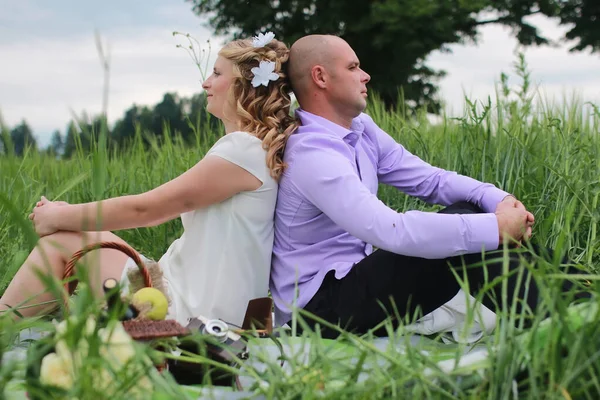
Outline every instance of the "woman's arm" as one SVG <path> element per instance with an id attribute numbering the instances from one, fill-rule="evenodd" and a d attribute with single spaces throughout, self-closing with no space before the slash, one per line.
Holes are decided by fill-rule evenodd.
<path id="1" fill-rule="evenodd" d="M 240 192 L 255 190 L 261 186 L 261 181 L 242 167 L 217 156 L 207 156 L 186 172 L 174 179 L 152 190 L 141 194 L 118 197 L 91 203 L 68 205 L 58 205 L 50 203 L 34 208 L 33 219 L 37 232 L 42 236 L 61 230 L 74 231 L 113 231 L 131 228 L 154 226 L 175 218 L 182 213 L 201 208 L 223 201 Z"/>

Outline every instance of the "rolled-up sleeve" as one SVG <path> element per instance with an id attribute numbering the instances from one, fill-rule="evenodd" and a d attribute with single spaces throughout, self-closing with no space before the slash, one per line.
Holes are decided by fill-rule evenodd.
<path id="1" fill-rule="evenodd" d="M 352 235 L 379 248 L 400 254 L 429 258 L 441 258 L 461 254 L 496 249 L 499 241 L 497 221 L 494 214 L 453 215 L 413 211 L 398 213 L 387 206 L 362 184 L 346 152 L 350 151 L 345 143 L 340 139 L 328 137 L 305 141 L 294 149 L 292 159 L 302 167 L 292 168 L 289 180 L 306 200 L 314 205 L 330 218 L 333 222 Z M 414 192 L 423 194 L 429 190 L 423 187 Z M 451 200 L 453 196 L 446 196 L 441 200 Z M 408 180 L 402 185 L 410 186 Z"/>

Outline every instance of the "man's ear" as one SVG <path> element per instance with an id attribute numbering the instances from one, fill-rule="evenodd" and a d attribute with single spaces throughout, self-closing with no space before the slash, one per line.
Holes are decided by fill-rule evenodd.
<path id="1" fill-rule="evenodd" d="M 326 88 L 328 81 L 328 76 L 326 71 L 324 67 L 320 65 L 316 65 L 312 67 L 311 72 L 311 77 L 313 81 L 318 87 L 322 89 Z"/>

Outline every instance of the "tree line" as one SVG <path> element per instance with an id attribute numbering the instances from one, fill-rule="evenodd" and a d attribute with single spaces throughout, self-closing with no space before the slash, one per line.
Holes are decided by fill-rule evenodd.
<path id="1" fill-rule="evenodd" d="M 427 67 L 426 57 L 435 50 L 447 51 L 450 44 L 477 42 L 480 28 L 492 24 L 509 27 L 520 44 L 526 46 L 556 44 L 542 33 L 532 22 L 531 17 L 539 15 L 551 18 L 567 29 L 565 35 L 556 42 L 568 42 L 572 51 L 600 51 L 600 0 L 378 0 L 362 1 L 340 0 L 184 0 L 191 3 L 193 13 L 208 19 L 208 24 L 216 34 L 238 38 L 250 37 L 262 31 L 273 31 L 278 39 L 290 44 L 304 35 L 317 33 L 339 35 L 353 47 L 361 61 L 361 67 L 372 76 L 370 85 L 391 108 L 401 99 L 407 109 L 427 108 L 431 113 L 438 113 L 443 106 L 438 94 L 438 82 L 445 72 Z"/>
<path id="2" fill-rule="evenodd" d="M 300 37 L 311 33 L 324 33 L 337 35 L 345 39 L 355 50 L 362 62 L 362 66 L 372 77 L 370 85 L 391 108 L 400 103 L 407 110 L 423 109 L 438 114 L 443 106 L 438 94 L 438 82 L 445 72 L 431 69 L 426 63 L 427 55 L 436 50 L 448 51 L 448 45 L 455 43 L 477 42 L 480 27 L 491 24 L 497 24 L 509 27 L 520 44 L 526 46 L 555 44 L 541 33 L 531 22 L 531 16 L 540 15 L 553 19 L 568 30 L 559 41 L 570 42 L 571 51 L 600 51 L 600 0 L 381 0 L 352 2 L 348 0 L 257 0 L 242 2 L 235 0 L 184 0 L 192 4 L 192 12 L 208 19 L 208 24 L 218 35 L 229 35 L 233 38 L 253 36 L 262 31 L 273 31 L 279 39 L 290 44 Z M 140 131 L 147 138 L 162 136 L 165 126 L 186 140 L 192 136 L 194 128 L 205 123 L 217 125 L 217 121 L 204 111 L 205 97 L 201 93 L 188 99 L 167 92 L 161 102 L 152 107 L 133 105 L 108 132 L 109 145 L 120 149 Z M 59 131 L 54 132 L 48 152 L 64 157 L 70 157 L 79 145 L 84 151 L 89 149 L 102 125 L 102 118 L 69 122 L 64 135 Z M 0 137 L 0 154 L 14 153 L 21 156 L 27 146 L 38 147 L 35 138 L 26 122 L 22 123 L 11 129 L 3 128 Z"/>
<path id="3" fill-rule="evenodd" d="M 39 148 L 37 139 L 25 119 L 14 128 L 2 127 L 2 135 L 0 135 L 0 155 L 13 154 L 17 156 L 22 156 L 27 148 L 64 158 L 70 158 L 76 151 L 79 146 L 83 152 L 89 152 L 93 145 L 98 139 L 100 132 L 104 129 L 107 134 L 109 149 L 126 149 L 138 133 L 147 144 L 154 139 L 160 139 L 167 129 L 170 134 L 179 136 L 185 141 L 189 142 L 196 136 L 199 126 L 208 131 L 219 126 L 219 121 L 205 111 L 206 97 L 204 92 L 188 97 L 180 97 L 174 93 L 168 93 L 164 94 L 162 101 L 153 106 L 143 106 L 133 105 L 125 111 L 123 117 L 115 122 L 112 127 L 106 126 L 102 116 L 98 116 L 91 118 L 82 118 L 70 121 L 63 134 L 58 129 L 52 134 L 49 146 L 43 149 Z"/>

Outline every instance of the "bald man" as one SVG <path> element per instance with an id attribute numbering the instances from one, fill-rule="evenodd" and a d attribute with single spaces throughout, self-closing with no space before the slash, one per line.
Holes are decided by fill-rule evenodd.
<path id="1" fill-rule="evenodd" d="M 504 240 L 522 241 L 530 236 L 534 218 L 516 198 L 492 185 L 431 166 L 412 154 L 381 129 L 363 112 L 367 103 L 369 75 L 361 69 L 357 55 L 344 40 L 333 36 L 311 35 L 298 40 L 291 48 L 289 74 L 300 108 L 296 113 L 302 125 L 288 140 L 284 159 L 288 167 L 281 178 L 275 220 L 275 238 L 270 286 L 276 307 L 276 323 L 283 324 L 290 322 L 293 307 L 300 307 L 332 323 L 358 333 L 368 332 L 391 314 L 396 322 L 406 317 L 414 331 L 422 333 L 452 332 L 456 339 L 469 305 L 475 304 L 473 296 L 484 283 L 485 274 L 491 279 L 502 274 L 502 263 L 488 259 Z M 389 208 L 376 197 L 379 183 L 387 184 L 427 202 L 451 206 L 439 213 L 412 211 L 399 213 Z M 496 309 L 493 295 L 501 293 L 500 288 L 491 291 L 476 308 L 478 318 L 466 335 L 473 341 L 494 327 Z M 519 288 L 516 274 L 508 280 L 510 287 L 534 309 L 537 302 L 537 287 Z M 468 269 L 469 294 L 462 290 L 454 275 L 463 266 L 482 262 L 486 260 L 487 268 Z M 516 255 L 511 258 L 511 269 L 518 268 L 519 260 Z M 335 330 L 323 329 L 323 336 L 336 337 Z"/>

